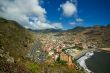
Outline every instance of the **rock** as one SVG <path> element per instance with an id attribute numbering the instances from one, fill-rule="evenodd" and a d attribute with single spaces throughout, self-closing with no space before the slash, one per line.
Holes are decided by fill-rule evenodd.
<path id="1" fill-rule="evenodd" d="M 3 54 L 0 54 L 0 57 L 3 57 Z"/>
<path id="2" fill-rule="evenodd" d="M 2 54 L 4 52 L 1 48 L 0 50 L 0 54 Z"/>
<path id="3" fill-rule="evenodd" d="M 14 63 L 14 58 L 13 57 L 9 57 L 8 59 L 7 57 L 7 61 L 13 63 Z"/>

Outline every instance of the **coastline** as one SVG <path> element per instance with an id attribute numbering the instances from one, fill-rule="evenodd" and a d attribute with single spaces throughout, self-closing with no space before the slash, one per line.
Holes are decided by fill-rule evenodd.
<path id="1" fill-rule="evenodd" d="M 86 64 L 86 60 L 87 60 L 93 56 L 97 55 L 95 54 L 97 53 L 106 52 L 110 53 L 110 48 L 100 48 L 98 49 L 93 50 L 95 51 L 91 50 L 93 51 L 92 53 L 89 49 L 86 53 L 85 51 L 85 54 L 79 57 L 76 61 L 77 65 L 78 63 L 77 67 L 84 70 L 85 73 L 94 73 L 94 71 L 89 68 L 87 62 Z M 89 53 L 89 55 L 86 54 Z M 90 60 L 89 59 L 89 61 L 90 61 Z M 96 73 L 96 72 L 95 71 L 95 73 Z"/>
<path id="2" fill-rule="evenodd" d="M 99 50 L 104 50 L 110 52 L 110 48 L 99 48 Z"/>
<path id="3" fill-rule="evenodd" d="M 76 62 L 74 63 L 76 67 L 76 69 L 82 70 L 86 73 L 95 73 L 89 69 L 86 63 L 86 59 L 87 60 L 93 56 L 94 56 L 96 52 L 99 52 L 106 51 L 110 52 L 110 48 L 99 48 L 95 49 L 86 49 L 81 51 L 78 55 L 74 57 L 75 56 L 72 56 L 72 60 Z"/>
<path id="4" fill-rule="evenodd" d="M 85 73 L 92 73 L 92 71 L 88 69 L 88 67 L 86 65 L 86 60 L 93 56 L 94 54 L 94 52 L 98 52 L 100 50 L 96 49 L 87 49 L 85 50 L 84 50 L 77 56 L 75 58 L 77 64 L 76 64 L 79 69 L 83 69 Z"/>
<path id="5" fill-rule="evenodd" d="M 88 69 L 88 68 L 85 61 L 90 58 L 90 57 L 94 55 L 94 52 L 92 51 L 85 53 L 85 55 L 81 57 L 77 60 L 77 62 L 80 66 L 81 67 L 84 69 L 85 73 L 91 73 L 92 71 Z"/>

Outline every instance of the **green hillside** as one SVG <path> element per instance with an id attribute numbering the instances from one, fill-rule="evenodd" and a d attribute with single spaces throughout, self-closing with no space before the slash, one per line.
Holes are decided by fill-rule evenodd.
<path id="1" fill-rule="evenodd" d="M 30 32 L 29 34 L 29 31 L 28 31 L 22 27 L 17 23 L 14 21 L 4 20 L 6 19 L 0 18 L 0 48 L 4 49 L 6 51 L 4 52 L 9 52 L 11 57 L 12 56 L 15 58 L 17 58 L 25 55 L 23 54 L 27 54 L 26 53 L 29 48 L 29 44 L 34 40 L 32 40 L 32 36 Z"/>

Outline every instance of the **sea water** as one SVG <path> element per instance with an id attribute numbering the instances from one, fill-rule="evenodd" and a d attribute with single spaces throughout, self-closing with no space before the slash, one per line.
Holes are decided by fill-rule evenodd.
<path id="1" fill-rule="evenodd" d="M 93 72 L 96 73 L 110 73 L 110 52 L 106 51 L 102 51 L 98 52 L 95 52 L 93 56 L 92 56 L 84 62 L 86 62 L 86 65 L 88 68 L 89 69 Z"/>
<path id="2" fill-rule="evenodd" d="M 110 73 L 110 52 L 106 51 L 95 52 L 91 51 L 86 53 L 85 54 L 85 55 L 78 59 L 77 62 L 85 71 L 85 72 L 90 73 Z"/>

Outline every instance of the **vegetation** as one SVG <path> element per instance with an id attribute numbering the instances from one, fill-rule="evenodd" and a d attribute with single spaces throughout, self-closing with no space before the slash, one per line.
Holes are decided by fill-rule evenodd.
<path id="1" fill-rule="evenodd" d="M 16 60 L 18 57 L 21 58 L 25 55 L 29 48 L 29 44 L 33 41 L 31 33 L 22 27 L 17 23 L 14 21 L 4 20 L 6 19 L 0 18 L 0 50 L 2 48 L 6 51 L 4 52 L 9 52 L 10 56 L 13 56 Z"/>
<path id="2" fill-rule="evenodd" d="M 89 44 L 88 48 L 89 47 L 91 46 L 91 48 L 94 44 L 96 47 L 110 47 L 110 42 L 109 44 L 110 40 L 110 36 L 109 38 L 110 34 L 109 31 L 110 33 L 110 28 L 109 24 L 106 26 L 100 26 L 86 27 L 80 27 L 82 26 L 78 27 L 77 27 L 62 33 L 63 35 L 65 32 L 66 36 L 68 34 L 69 36 L 70 33 L 75 35 L 73 35 L 75 39 L 76 37 L 79 41 L 80 39 L 80 44 L 83 43 Z"/>
<path id="3" fill-rule="evenodd" d="M 67 62 L 62 60 L 61 60 L 54 62 L 62 65 L 67 65 Z"/>
<path id="4" fill-rule="evenodd" d="M 85 48 L 79 47 L 77 45 L 76 49 L 77 47 L 77 50 L 83 50 Z"/>
<path id="5" fill-rule="evenodd" d="M 7 20 L 2 18 L 0 18 L 0 73 L 31 73 L 31 71 L 29 71 L 23 62 L 24 60 L 25 62 L 25 56 L 30 48 L 29 47 L 31 46 L 29 46 L 33 41 L 32 34 L 17 23 L 14 21 Z"/>
<path id="6" fill-rule="evenodd" d="M 29 61 L 28 60 L 25 64 L 26 67 L 33 73 L 41 73 L 42 70 L 40 69 L 40 65 L 36 63 Z"/>
<path id="7" fill-rule="evenodd" d="M 25 65 L 24 64 L 16 63 L 10 63 L 6 61 L 0 61 L 0 73 L 31 73 L 31 71 L 27 69 Z"/>
<path id="8" fill-rule="evenodd" d="M 58 58 L 56 62 L 51 64 L 48 64 L 44 62 L 40 64 L 34 62 L 27 58 L 26 57 L 27 54 L 29 50 L 32 50 L 32 48 L 30 49 L 32 43 L 35 42 L 33 37 L 33 33 L 32 33 L 24 28 L 14 21 L 7 20 L 2 18 L 0 18 L 0 73 L 82 73 L 82 71 L 72 70 L 68 68 L 67 63 L 66 61 L 60 60 L 60 58 Z M 82 50 L 82 43 L 90 43 L 90 47 L 94 45 L 96 45 L 98 47 L 110 47 L 110 32 L 110 26 L 108 25 L 109 26 L 93 27 L 86 28 L 80 27 L 78 27 L 69 31 L 60 32 L 61 35 L 64 36 L 66 35 L 64 34 L 65 32 L 68 37 L 68 32 L 72 34 L 69 34 L 70 37 L 73 36 L 79 40 L 80 42 L 80 44 L 76 44 L 79 46 L 75 47 L 79 50 Z M 35 55 L 37 50 L 40 50 L 40 46 L 42 46 L 42 44 L 38 42 L 36 43 L 34 48 L 35 48 L 34 52 L 32 52 L 33 57 L 33 61 L 36 57 L 36 55 Z M 62 49 L 63 53 L 66 49 Z M 70 45 L 72 44 L 70 43 L 69 43 Z M 54 51 L 56 50 L 54 49 L 53 49 Z M 55 32 L 57 32 L 56 30 Z M 80 45 L 81 47 L 79 47 Z"/>
<path id="9" fill-rule="evenodd" d="M 67 62 L 62 61 L 58 61 L 58 62 L 51 65 L 49 65 L 46 63 L 44 63 L 38 64 L 25 57 L 29 50 L 30 50 L 30 46 L 29 46 L 33 41 L 33 34 L 19 25 L 19 24 L 14 21 L 7 20 L 2 18 L 0 18 L 0 73 L 76 73 L 75 71 L 68 68 L 67 65 L 63 65 Z"/>

